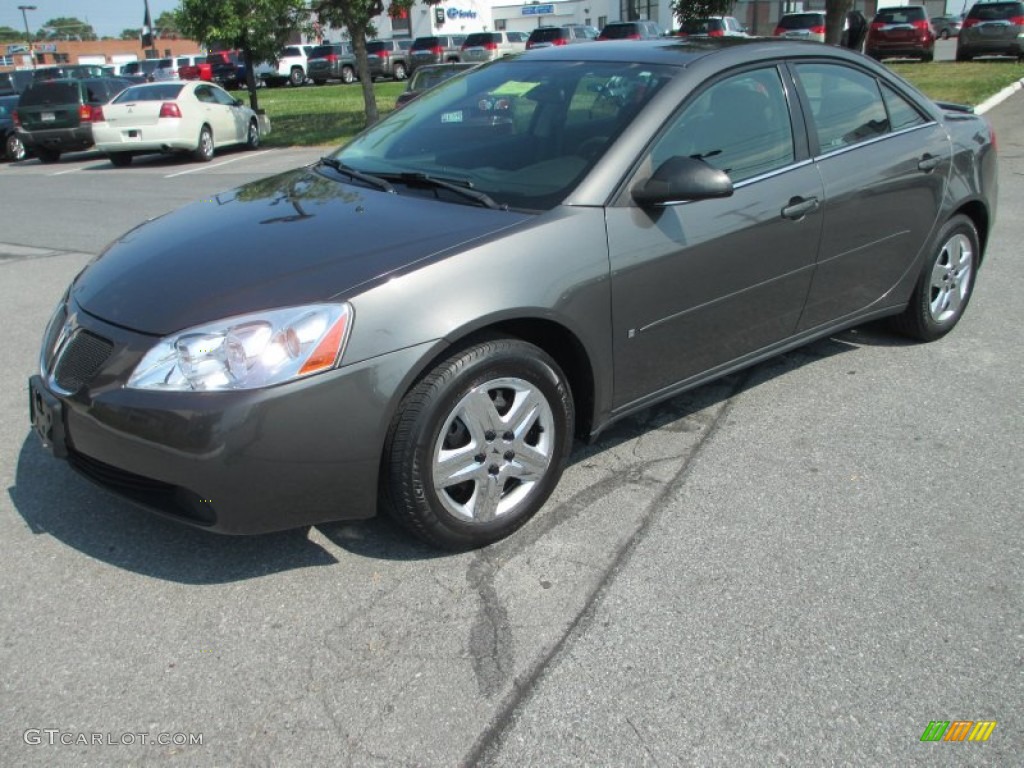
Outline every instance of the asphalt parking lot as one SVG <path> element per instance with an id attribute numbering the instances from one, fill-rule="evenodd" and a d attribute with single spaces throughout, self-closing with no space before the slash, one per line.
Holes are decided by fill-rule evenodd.
<path id="1" fill-rule="evenodd" d="M 223 538 L 151 517 L 91 486 L 45 454 L 28 428 L 25 383 L 34 370 L 43 325 L 68 282 L 104 244 L 141 221 L 231 186 L 314 160 L 318 150 L 228 151 L 206 166 L 155 157 L 117 170 L 95 154 L 70 155 L 58 165 L 0 165 L 0 316 L 6 330 L 0 361 L 0 693 L 0 763 L 22 766 L 197 765 L 688 765 L 695 764 L 1012 765 L 1024 754 L 1024 504 L 1023 347 L 1020 343 L 1024 178 L 1024 93 L 993 110 L 1001 157 L 1000 215 L 971 307 L 953 334 L 934 345 L 911 345 L 874 325 L 848 331 L 660 405 L 610 429 L 595 446 L 577 445 L 561 485 L 539 516 L 513 538 L 475 554 L 443 555 L 411 541 L 385 519 L 249 538 Z M 998 721 L 986 743 L 920 743 L 924 729 L 934 720 Z"/>

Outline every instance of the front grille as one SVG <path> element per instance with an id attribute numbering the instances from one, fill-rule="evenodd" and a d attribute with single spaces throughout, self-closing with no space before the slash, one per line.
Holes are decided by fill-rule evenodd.
<path id="1" fill-rule="evenodd" d="M 74 392 L 90 382 L 112 351 L 113 345 L 109 341 L 87 331 L 80 330 L 73 335 L 59 355 L 54 372 L 54 380 L 61 389 L 67 392 Z"/>
<path id="2" fill-rule="evenodd" d="M 68 449 L 68 460 L 72 467 L 81 474 L 101 486 L 152 509 L 202 525 L 211 525 L 217 520 L 214 508 L 208 503 L 202 503 L 196 494 L 184 488 L 123 470 L 83 454 L 73 449 Z"/>

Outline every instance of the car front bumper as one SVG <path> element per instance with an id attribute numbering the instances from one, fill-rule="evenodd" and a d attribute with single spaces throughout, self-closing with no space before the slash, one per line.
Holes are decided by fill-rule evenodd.
<path id="1" fill-rule="evenodd" d="M 123 386 L 134 367 L 156 339 L 101 322 L 78 310 L 71 313 L 77 326 L 71 335 L 83 333 L 109 341 L 110 353 L 90 380 L 71 394 L 64 394 L 52 373 L 29 380 L 30 417 L 53 454 L 96 483 L 144 507 L 183 522 L 224 533 L 254 534 L 337 520 L 364 519 L 376 514 L 378 468 L 393 406 L 411 368 L 424 350 L 420 347 L 408 348 L 284 385 L 255 390 L 228 392 L 164 392 L 129 389 Z"/>

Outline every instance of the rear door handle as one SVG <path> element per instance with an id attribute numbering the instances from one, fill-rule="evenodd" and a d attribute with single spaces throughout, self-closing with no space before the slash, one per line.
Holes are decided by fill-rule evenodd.
<path id="1" fill-rule="evenodd" d="M 808 214 L 816 210 L 819 206 L 819 200 L 815 197 L 808 198 L 794 197 L 789 202 L 787 206 L 782 209 L 781 214 L 784 218 L 795 220 L 801 219 Z"/>
<path id="2" fill-rule="evenodd" d="M 926 172 L 930 172 L 936 168 L 941 163 L 941 158 L 930 154 L 925 154 L 919 161 L 917 166 L 919 170 Z"/>

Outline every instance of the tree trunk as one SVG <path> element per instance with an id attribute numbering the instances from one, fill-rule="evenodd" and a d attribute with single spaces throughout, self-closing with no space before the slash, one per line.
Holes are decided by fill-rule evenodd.
<path id="1" fill-rule="evenodd" d="M 250 102 L 250 106 L 254 111 L 258 111 L 258 101 L 252 50 L 248 47 L 243 47 L 243 59 L 245 67 L 245 72 L 246 86 L 248 90 Z"/>
<path id="2" fill-rule="evenodd" d="M 843 31 L 846 15 L 852 5 L 852 0 L 826 0 L 826 32 L 825 43 L 833 45 L 840 45 L 842 41 Z"/>
<path id="3" fill-rule="evenodd" d="M 349 30 L 352 35 L 353 48 L 355 53 L 357 71 L 363 93 L 366 122 L 366 127 L 374 125 L 379 119 L 379 115 L 372 78 L 369 72 L 366 45 L 366 28 L 362 26 L 350 26 Z"/>

